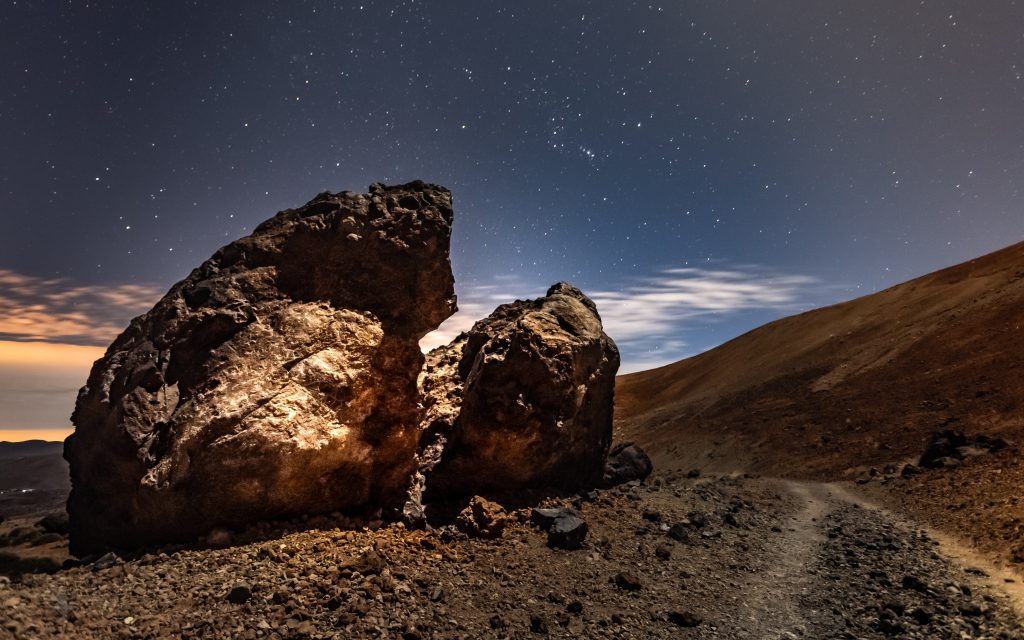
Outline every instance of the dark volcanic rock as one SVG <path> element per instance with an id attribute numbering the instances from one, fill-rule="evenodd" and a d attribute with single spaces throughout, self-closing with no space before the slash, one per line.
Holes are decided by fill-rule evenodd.
<path id="1" fill-rule="evenodd" d="M 302 208 L 280 212 L 246 237 L 227 245 L 175 286 L 146 314 L 135 319 L 95 365 L 79 396 L 73 419 L 76 430 L 64 446 L 74 486 L 68 503 L 72 550 L 80 554 L 105 548 L 193 538 L 212 528 L 293 515 L 400 505 L 416 462 L 418 410 L 416 380 L 423 361 L 417 341 L 456 310 L 448 250 L 452 217 L 450 193 L 442 187 L 416 182 L 397 187 L 371 186 L 369 194 L 323 193 Z M 598 452 L 605 440 L 595 437 Z"/>
<path id="2" fill-rule="evenodd" d="M 628 442 L 616 445 L 610 452 L 605 463 L 602 481 L 602 485 L 607 488 L 635 480 L 644 480 L 653 472 L 653 464 L 647 454 L 637 445 Z"/>
<path id="3" fill-rule="evenodd" d="M 422 424 L 423 450 L 420 481 L 425 483 L 428 498 L 470 494 L 478 492 L 503 493 L 529 488 L 554 488 L 570 490 L 599 483 L 611 437 L 614 379 L 619 363 L 618 348 L 604 332 L 595 304 L 574 286 L 558 282 L 543 298 L 502 305 L 451 344 L 431 351 L 420 383 L 426 416 Z"/>
<path id="4" fill-rule="evenodd" d="M 585 541 L 588 531 L 588 524 L 576 515 L 565 514 L 556 518 L 548 530 L 547 544 L 551 547 L 572 550 L 580 549 Z"/>
<path id="5" fill-rule="evenodd" d="M 531 514 L 531 521 L 543 530 L 548 530 L 558 517 L 576 515 L 567 509 L 559 508 L 547 508 L 537 507 L 532 509 Z"/>
<path id="6" fill-rule="evenodd" d="M 983 434 L 974 435 L 970 437 L 957 430 L 944 430 L 933 433 L 918 463 L 920 467 L 932 469 L 957 466 L 963 460 L 968 458 L 1004 450 L 1011 445 L 1004 439 Z"/>

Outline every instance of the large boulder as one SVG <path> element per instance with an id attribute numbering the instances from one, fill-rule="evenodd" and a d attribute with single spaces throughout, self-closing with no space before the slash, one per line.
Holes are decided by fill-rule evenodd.
<path id="1" fill-rule="evenodd" d="M 442 187 L 416 182 L 396 187 L 372 186 L 368 194 L 323 193 L 301 208 L 281 212 L 246 237 L 224 247 L 170 290 L 150 312 L 133 320 L 93 368 L 74 411 L 75 432 L 64 444 L 74 486 L 68 502 L 72 549 L 75 553 L 192 538 L 218 526 L 235 526 L 262 519 L 341 510 L 372 510 L 400 506 L 417 465 L 420 418 L 416 381 L 424 360 L 417 341 L 456 310 L 449 251 L 452 210 L 450 193 Z"/>
<path id="2" fill-rule="evenodd" d="M 595 304 L 574 286 L 561 282 L 551 287 L 543 298 L 502 305 L 450 344 L 430 352 L 420 383 L 425 414 L 422 426 L 419 483 L 423 496 L 428 500 L 480 493 L 504 495 L 526 489 L 572 490 L 600 483 L 612 434 L 614 380 L 620 358 L 614 342 L 605 334 Z"/>

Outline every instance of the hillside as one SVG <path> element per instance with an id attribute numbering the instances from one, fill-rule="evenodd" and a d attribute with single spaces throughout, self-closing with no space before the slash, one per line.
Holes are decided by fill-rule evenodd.
<path id="1" fill-rule="evenodd" d="M 645 446 L 660 469 L 744 470 L 768 475 L 832 481 L 867 478 L 871 469 L 917 461 L 932 433 L 944 428 L 1002 437 L 1012 442 L 1024 443 L 1024 242 L 862 298 L 773 322 L 698 356 L 653 370 L 618 378 L 616 434 Z M 1024 511 L 1016 496 L 1024 467 L 1013 449 L 949 469 L 929 471 L 906 478 L 890 477 L 865 487 L 877 496 L 947 530 L 961 530 L 966 522 L 983 523 L 992 532 L 974 535 L 973 545 L 998 553 L 1010 553 L 1020 537 Z"/>
<path id="2" fill-rule="evenodd" d="M 58 442 L 44 442 L 37 439 L 23 442 L 0 442 L 0 517 L 48 512 L 62 509 L 70 487 L 67 465 L 61 455 L 63 444 Z"/>

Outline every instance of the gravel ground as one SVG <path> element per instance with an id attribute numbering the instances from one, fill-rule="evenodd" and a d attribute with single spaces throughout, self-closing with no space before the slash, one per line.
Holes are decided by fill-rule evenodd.
<path id="1" fill-rule="evenodd" d="M 57 572 L 0 578 L 0 638 L 454 638 L 598 637 L 621 638 L 1020 638 L 1021 624 L 999 593 L 988 589 L 979 577 L 941 557 L 928 537 L 891 521 L 884 513 L 858 507 L 844 493 L 823 485 L 731 476 L 715 478 L 655 477 L 650 483 L 545 503 L 576 510 L 590 528 L 582 549 L 569 551 L 548 547 L 546 533 L 530 523 L 530 509 L 512 511 L 499 539 L 470 538 L 452 528 L 413 532 L 397 525 L 350 530 L 352 523 L 324 518 L 219 536 L 224 548 L 166 548 L 127 558 L 110 557 Z"/>

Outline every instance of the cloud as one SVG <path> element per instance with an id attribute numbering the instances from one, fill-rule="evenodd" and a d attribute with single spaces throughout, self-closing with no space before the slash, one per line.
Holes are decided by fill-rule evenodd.
<path id="1" fill-rule="evenodd" d="M 543 294 L 543 290 L 537 293 L 534 287 L 524 284 L 515 278 L 500 285 L 471 285 L 459 288 L 458 312 L 446 320 L 434 331 L 426 335 L 420 342 L 420 347 L 424 352 L 449 343 L 462 332 L 469 330 L 476 321 L 487 316 L 499 305 L 520 298 L 535 297 Z"/>
<path id="2" fill-rule="evenodd" d="M 636 371 L 670 363 L 692 354 L 695 349 L 684 336 L 714 324 L 728 323 L 750 314 L 778 316 L 807 309 L 821 299 L 825 287 L 820 280 L 810 276 L 777 272 L 754 265 L 736 265 L 726 268 L 709 269 L 690 267 L 667 268 L 648 277 L 623 280 L 618 287 L 585 291 L 597 304 L 606 332 L 618 343 L 622 357 L 622 372 Z M 536 297 L 543 294 L 547 286 L 530 285 L 512 278 L 502 282 L 500 286 L 470 286 L 460 289 L 460 311 L 420 342 L 425 350 L 447 343 L 459 333 L 471 327 L 474 321 L 487 315 L 499 304 L 518 298 Z"/>
<path id="3" fill-rule="evenodd" d="M 162 291 L 153 286 L 133 284 L 105 285 L 81 285 L 64 278 L 43 278 L 21 274 L 10 270 L 0 269 L 0 340 L 48 342 L 102 346 L 111 342 L 127 325 L 130 319 L 148 310 L 162 296 Z"/>

